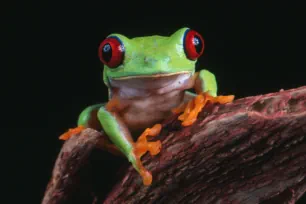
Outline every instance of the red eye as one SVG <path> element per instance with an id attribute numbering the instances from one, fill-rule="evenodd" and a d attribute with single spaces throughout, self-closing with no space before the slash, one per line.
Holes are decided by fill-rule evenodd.
<path id="1" fill-rule="evenodd" d="M 193 30 L 187 29 L 184 35 L 184 50 L 186 55 L 188 59 L 192 60 L 196 60 L 203 52 L 204 48 L 204 41 L 201 35 L 195 31 Z"/>
<path id="2" fill-rule="evenodd" d="M 122 64 L 124 58 L 124 54 L 125 50 L 124 46 L 122 42 L 118 37 L 115 36 L 111 36 L 107 38 L 100 44 L 98 52 L 100 60 L 106 65 L 111 68 L 115 68 Z"/>

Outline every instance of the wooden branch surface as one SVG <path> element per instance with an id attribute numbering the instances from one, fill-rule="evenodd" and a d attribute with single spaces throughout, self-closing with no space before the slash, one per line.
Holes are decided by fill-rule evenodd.
<path id="1" fill-rule="evenodd" d="M 144 166 L 153 172 L 153 183 L 150 187 L 143 186 L 141 178 L 131 166 L 126 171 L 122 180 L 115 185 L 105 200 L 100 201 L 98 192 L 90 193 L 92 188 L 90 183 L 81 180 L 79 169 L 89 169 L 84 167 L 90 154 L 102 138 L 101 134 L 93 130 L 87 129 L 78 136 L 73 137 L 65 143 L 54 167 L 52 178 L 47 188 L 43 203 L 68 203 L 70 197 L 74 197 L 76 188 L 86 189 L 87 196 L 77 196 L 88 200 L 96 198 L 95 203 L 294 203 L 306 192 L 306 87 L 299 88 L 263 95 L 244 98 L 236 100 L 232 103 L 223 105 L 207 105 L 199 116 L 197 122 L 189 127 L 181 127 L 180 122 L 173 116 L 163 123 L 163 132 L 158 136 L 162 143 L 161 153 L 153 158 L 148 154 L 143 157 Z M 89 171 L 83 170 L 85 176 Z M 72 165 L 74 170 L 70 170 Z"/>

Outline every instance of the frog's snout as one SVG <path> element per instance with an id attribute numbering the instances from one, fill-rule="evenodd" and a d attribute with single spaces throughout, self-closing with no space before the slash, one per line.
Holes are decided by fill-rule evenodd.
<path id="1" fill-rule="evenodd" d="M 144 56 L 144 62 L 147 64 L 156 64 L 154 63 L 158 62 L 158 60 L 152 57 L 150 57 L 146 56 L 145 58 Z"/>
<path id="2" fill-rule="evenodd" d="M 144 63 L 146 66 L 147 67 L 153 68 L 160 71 L 163 71 L 164 68 L 167 68 L 170 61 L 170 57 L 167 56 L 158 58 L 159 57 L 153 57 L 148 56 L 144 57 Z"/>

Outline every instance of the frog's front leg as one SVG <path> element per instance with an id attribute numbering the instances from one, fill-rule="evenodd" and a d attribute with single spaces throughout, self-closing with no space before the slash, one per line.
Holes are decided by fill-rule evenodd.
<path id="1" fill-rule="evenodd" d="M 216 79 L 213 73 L 212 73 L 204 69 L 199 72 L 195 73 L 194 82 L 194 88 L 197 94 L 193 99 L 188 101 L 188 102 L 173 110 L 174 113 L 179 113 L 184 112 L 177 118 L 182 121 L 182 126 L 189 126 L 195 122 L 199 113 L 207 103 L 207 102 L 224 104 L 233 101 L 234 97 L 233 95 L 223 96 L 217 96 L 217 84 Z M 190 95 L 187 91 L 186 93 L 190 98 Z"/>
<path id="2" fill-rule="evenodd" d="M 197 94 L 200 94 L 206 92 L 210 94 L 211 96 L 216 97 L 217 95 L 217 82 L 214 74 L 205 69 L 204 69 L 199 72 L 195 74 L 197 75 L 195 79 L 194 88 Z"/>
<path id="3" fill-rule="evenodd" d="M 128 128 L 120 116 L 111 105 L 105 107 L 101 107 L 98 112 L 98 118 L 103 128 L 107 135 L 110 139 L 128 159 L 143 178 L 143 183 L 146 185 L 150 185 L 152 181 L 152 177 L 151 173 L 144 168 L 140 159 L 142 155 L 149 151 L 151 155 L 155 155 L 159 153 L 161 146 L 160 141 L 152 142 L 148 142 L 146 136 L 154 136 L 158 135 L 161 129 L 161 125 L 159 123 L 152 128 L 147 128 L 144 132 L 138 139 L 135 144 L 133 140 L 130 132 Z M 111 104 L 112 102 L 108 103 Z"/>

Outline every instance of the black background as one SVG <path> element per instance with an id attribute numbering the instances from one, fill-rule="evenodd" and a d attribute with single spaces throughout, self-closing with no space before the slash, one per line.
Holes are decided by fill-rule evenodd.
<path id="1" fill-rule="evenodd" d="M 28 2 L 13 5 L 7 8 L 6 28 L 8 32 L 3 44 L 6 45 L 4 61 L 8 60 L 8 66 L 3 66 L 4 71 L 8 71 L 8 77 L 3 77 L 3 83 L 4 121 L 5 138 L 9 138 L 9 144 L 5 145 L 9 171 L 17 182 L 10 182 L 7 189 L 11 192 L 20 191 L 27 194 L 22 199 L 31 203 L 39 203 L 51 174 L 54 162 L 62 144 L 57 137 L 68 128 L 75 126 L 79 112 L 88 105 L 107 100 L 107 90 L 102 81 L 102 65 L 97 56 L 97 49 L 100 43 L 108 34 L 116 32 L 129 37 L 152 35 L 170 35 L 178 29 L 186 26 L 197 30 L 205 39 L 205 51 L 197 65 L 197 69 L 206 68 L 215 73 L 219 86 L 219 94 L 234 94 L 237 98 L 288 89 L 306 85 L 304 33 L 305 22 L 303 21 L 304 13 L 302 5 L 279 3 L 225 3 L 212 3 L 189 1 L 173 4 L 162 2 L 144 1 L 134 5 L 117 1 L 108 2 L 102 1 L 98 4 L 91 3 L 56 4 L 52 0 L 48 3 Z"/>

